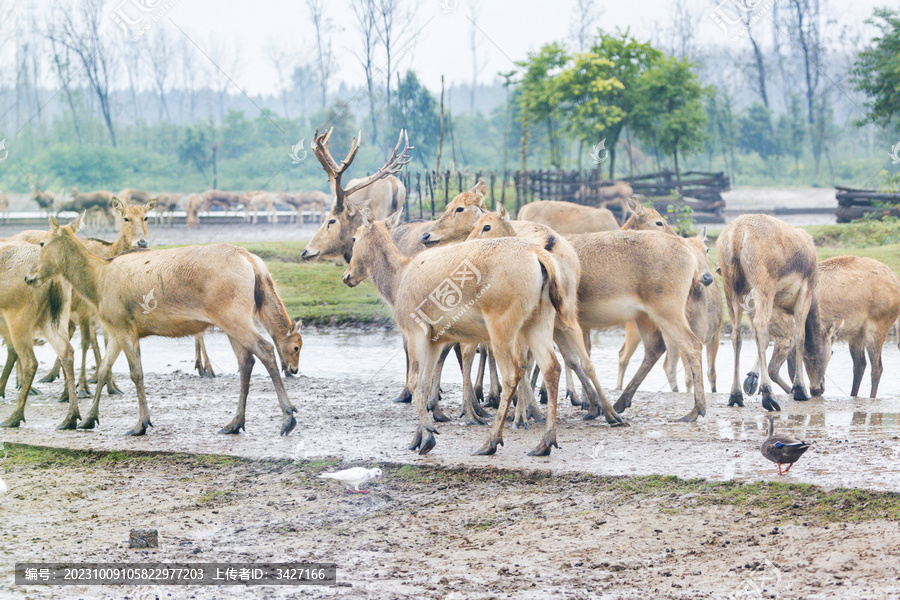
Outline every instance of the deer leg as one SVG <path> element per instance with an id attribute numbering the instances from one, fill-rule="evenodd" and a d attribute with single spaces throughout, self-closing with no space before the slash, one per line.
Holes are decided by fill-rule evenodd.
<path id="1" fill-rule="evenodd" d="M 762 406 L 769 411 L 780 411 L 780 406 L 775 399 L 772 393 L 771 382 L 767 368 L 763 367 L 768 364 L 765 355 L 768 345 L 768 329 L 772 314 L 774 293 L 767 293 L 760 289 L 754 290 L 755 298 L 754 310 L 751 315 L 751 324 L 757 346 L 757 362 L 760 373 L 760 383 L 759 390 L 762 397 Z M 795 334 L 795 344 L 797 339 Z"/>
<path id="2" fill-rule="evenodd" d="M 195 335 L 195 367 L 201 377 L 213 378 L 216 376 L 212 367 L 211 362 L 208 356 L 203 333 Z"/>
<path id="3" fill-rule="evenodd" d="M 461 356 L 461 364 L 463 383 L 463 414 L 460 416 L 466 419 L 466 425 L 482 425 L 486 422 L 481 418 L 485 413 L 484 409 L 479 406 L 471 380 L 471 372 L 478 346 L 475 344 L 459 344 Z"/>
<path id="4" fill-rule="evenodd" d="M 68 414 L 62 423 L 57 428 L 61 430 L 71 430 L 76 428 L 80 415 L 78 407 L 78 397 L 75 386 L 74 363 L 74 351 L 70 341 L 68 327 L 55 327 L 51 325 L 45 329 L 45 337 L 59 357 L 61 364 L 65 386 L 69 400 Z"/>
<path id="5" fill-rule="evenodd" d="M 783 340 L 777 340 L 774 345 L 772 357 L 768 366 L 769 375 L 770 379 L 787 393 L 791 393 L 791 388 L 787 382 L 780 376 L 780 371 L 791 350 L 790 346 Z M 790 376 L 793 377 L 793 372 Z"/>
<path id="6" fill-rule="evenodd" d="M 76 387 L 76 391 L 79 397 L 84 398 L 90 397 L 90 392 L 86 374 L 87 370 L 86 364 L 87 360 L 87 355 L 91 345 L 91 340 L 92 330 L 89 318 L 79 317 L 79 326 L 81 333 L 81 361 L 79 381 Z"/>
<path id="7" fill-rule="evenodd" d="M 716 367 L 716 360 L 720 342 L 720 335 L 716 334 L 712 340 L 707 343 L 706 347 L 708 367 L 708 378 L 711 388 L 711 393 L 716 393 L 716 382 L 717 378 Z"/>
<path id="8" fill-rule="evenodd" d="M 579 398 L 573 380 L 570 387 L 569 382 L 572 378 L 571 369 L 568 365 L 565 365 L 567 386 L 566 397 L 572 406 L 588 409 L 594 418 L 598 416 L 597 409 L 591 409 L 591 403 L 589 398 L 587 404 Z M 586 328 L 581 328 L 582 334 L 582 340 L 581 344 L 586 352 L 587 362 L 593 369 L 593 364 L 590 358 L 591 348 L 590 329 Z M 596 391 L 598 392 L 598 397 L 605 396 L 597 383 Z M 575 348 L 579 347 L 576 341 L 572 343 Z M 589 396 L 587 388 L 584 388 L 585 394 Z"/>
<path id="9" fill-rule="evenodd" d="M 645 349 L 643 360 L 637 371 L 613 407 L 617 413 L 621 413 L 631 406 L 632 399 L 640 384 L 665 351 L 666 347 L 661 332 L 651 320 L 645 315 L 641 315 L 638 319 L 638 326 Z"/>
<path id="10" fill-rule="evenodd" d="M 17 362 L 17 355 L 10 341 L 7 341 L 7 355 L 5 364 L 3 370 L 2 375 L 0 375 L 0 397 L 5 397 L 5 392 L 9 378 L 13 368 Z"/>
<path id="11" fill-rule="evenodd" d="M 849 349 L 852 361 L 853 369 L 853 378 L 850 397 L 858 397 L 859 390 L 865 370 L 867 365 L 864 346 L 861 340 L 855 339 L 850 341 L 849 345 Z"/>
<path id="12" fill-rule="evenodd" d="M 619 356 L 617 380 L 616 389 L 623 389 L 624 379 L 627 367 L 641 340 L 637 326 L 634 321 L 630 321 L 626 324 L 625 333 L 625 340 L 619 351 Z"/>
<path id="13" fill-rule="evenodd" d="M 243 344 L 263 363 L 272 380 L 283 416 L 283 422 L 280 435 L 288 435 L 296 425 L 296 420 L 294 416 L 296 409 L 289 400 L 279 370 L 275 355 L 274 346 L 263 338 L 255 328 L 255 324 L 251 323 L 246 324 L 251 342 Z M 241 414 L 241 419 L 245 416 Z"/>
<path id="14" fill-rule="evenodd" d="M 418 419 L 418 426 L 409 450 L 418 451 L 420 455 L 426 454 L 432 450 L 436 444 L 434 434 L 438 433 L 436 429 L 432 415 L 428 410 L 428 401 L 433 385 L 433 381 L 436 377 L 437 366 L 442 349 L 441 345 L 431 343 L 429 339 L 421 335 L 417 335 L 408 340 L 408 345 L 410 360 L 409 378 L 408 382 L 411 388 Z"/>
<path id="15" fill-rule="evenodd" d="M 95 370 L 93 376 L 88 379 L 88 383 L 97 384 L 97 375 L 102 358 L 98 338 L 98 328 L 96 323 L 93 323 L 91 329 L 90 343 L 95 362 Z"/>
<path id="16" fill-rule="evenodd" d="M 869 340 L 866 347 L 871 365 L 871 383 L 870 398 L 876 398 L 879 384 L 883 372 L 882 357 L 882 351 L 884 340 Z"/>
<path id="17" fill-rule="evenodd" d="M 16 336 L 15 332 L 11 332 L 17 351 L 18 361 L 22 369 L 21 387 L 16 407 L 10 417 L 0 423 L 0 427 L 17 427 L 25 421 L 24 412 L 25 403 L 30 391 L 37 368 L 37 361 L 33 351 L 33 337 L 30 331 L 25 335 Z"/>
<path id="18" fill-rule="evenodd" d="M 146 434 L 147 427 L 152 426 L 146 395 L 144 384 L 144 377 L 142 367 L 139 341 L 123 336 L 120 340 L 120 344 L 128 362 L 131 378 L 135 386 L 137 393 L 139 408 L 139 418 L 135 426 L 124 435 L 128 436 L 141 436 Z"/>
<path id="19" fill-rule="evenodd" d="M 406 379 L 407 383 L 401 393 L 394 401 L 397 403 L 408 403 L 412 402 L 412 398 L 411 389 L 408 383 L 410 374 L 410 360 L 406 337 L 404 334 L 403 339 L 403 346 L 406 364 Z"/>
<path id="20" fill-rule="evenodd" d="M 238 434 L 243 429 L 245 429 L 245 414 L 247 397 L 249 392 L 250 379 L 255 361 L 252 353 L 239 342 L 229 337 L 229 341 L 231 344 L 239 365 L 240 381 L 239 397 L 237 411 L 232 421 L 220 430 L 219 433 L 226 434 Z"/>
<path id="21" fill-rule="evenodd" d="M 440 406 L 440 381 L 445 360 L 452 348 L 454 344 L 445 344 L 442 348 L 432 384 L 432 390 L 429 401 L 428 408 L 432 413 L 434 420 L 438 422 L 448 422 L 451 420 L 442 410 Z"/>
<path id="22" fill-rule="evenodd" d="M 479 403 L 484 403 L 483 385 L 485 370 L 485 366 L 487 362 L 487 350 L 485 344 L 480 344 L 478 347 L 479 365 L 476 377 L 476 382 L 474 386 L 474 394 Z"/>
<path id="23" fill-rule="evenodd" d="M 661 328 L 666 340 L 680 353 L 687 358 L 692 381 L 697 382 L 693 387 L 694 406 L 691 411 L 679 420 L 686 422 L 693 422 L 700 416 L 705 416 L 706 412 L 705 391 L 702 382 L 702 344 L 700 340 L 691 330 L 683 309 L 679 311 L 672 305 L 667 305 L 660 311 L 654 311 L 651 317 Z"/>
<path id="24" fill-rule="evenodd" d="M 108 337 L 106 347 L 106 353 L 100 362 L 97 371 L 97 382 L 94 393 L 94 400 L 86 416 L 78 427 L 80 429 L 93 429 L 96 425 L 100 423 L 99 414 L 99 401 L 104 384 L 108 381 L 111 376 L 111 369 L 121 350 L 121 346 L 119 340 L 115 337 Z"/>
<path id="25" fill-rule="evenodd" d="M 793 314 L 794 328 L 794 351 L 796 367 L 792 380 L 792 393 L 795 401 L 805 401 L 811 399 L 806 390 L 805 377 L 803 366 L 803 351 L 805 339 L 805 325 L 811 304 L 812 294 L 805 283 L 794 308 Z"/>
<path id="26" fill-rule="evenodd" d="M 680 355 L 678 349 L 672 344 L 666 341 L 666 352 L 664 360 L 664 368 L 671 392 L 678 392 L 677 371 Z M 685 375 L 686 387 L 686 391 L 690 392 L 692 382 L 689 378 L 689 373 L 687 370 Z"/>
<path id="27" fill-rule="evenodd" d="M 50 370 L 45 376 L 38 380 L 38 382 L 43 383 L 48 383 L 53 382 L 59 377 L 61 366 L 61 362 L 58 356 Z"/>
<path id="28" fill-rule="evenodd" d="M 487 407 L 499 408 L 499 402 L 502 395 L 502 385 L 498 377 L 498 368 L 495 355 L 492 348 L 489 344 L 488 349 L 488 354 L 490 381 L 490 389 L 487 401 Z"/>
<path id="29" fill-rule="evenodd" d="M 517 352 L 511 347 L 508 340 L 502 340 L 503 344 L 496 341 L 501 338 L 491 335 L 492 349 L 502 380 L 502 390 L 497 413 L 494 419 L 489 437 L 485 444 L 474 453 L 478 455 L 492 455 L 496 453 L 498 446 L 503 446 L 502 433 L 513 395 L 516 391 L 519 382 L 522 378 L 526 361 L 525 350 L 521 349 Z"/>
<path id="30" fill-rule="evenodd" d="M 514 407 L 512 422 L 515 429 L 522 428 L 527 428 L 527 423 L 526 408 L 527 404 L 535 402 L 534 393 L 534 386 L 529 380 L 527 374 L 536 371 L 534 362 L 529 353 L 524 369 L 524 375 L 517 384 L 517 400 Z"/>
<path id="31" fill-rule="evenodd" d="M 730 288 L 727 284 L 725 287 L 727 304 L 732 326 L 731 338 L 733 347 L 734 359 L 733 381 L 729 399 L 728 406 L 744 406 L 740 380 L 740 356 L 742 341 L 741 337 L 742 333 L 742 324 L 743 308 L 740 297 L 736 296 L 731 292 Z"/>
<path id="32" fill-rule="evenodd" d="M 624 421 L 615 411 L 603 391 L 596 374 L 593 363 L 590 359 L 587 349 L 584 347 L 583 336 L 579 331 L 580 327 L 566 327 L 557 322 L 557 326 L 554 332 L 554 339 L 563 357 L 567 367 L 567 376 L 571 369 L 575 372 L 581 382 L 588 400 L 588 413 L 583 419 L 590 420 L 596 418 L 602 412 L 607 422 L 613 426 L 624 425 Z"/>
<path id="33" fill-rule="evenodd" d="M 525 330 L 525 338 L 532 353 L 533 358 L 539 365 L 548 389 L 548 408 L 545 431 L 543 436 L 536 448 L 529 452 L 529 456 L 546 456 L 550 454 L 552 447 L 559 448 L 557 441 L 557 406 L 558 390 L 561 368 L 553 349 L 553 339 L 554 319 L 549 319 L 545 322 L 539 322 L 534 326 Z"/>

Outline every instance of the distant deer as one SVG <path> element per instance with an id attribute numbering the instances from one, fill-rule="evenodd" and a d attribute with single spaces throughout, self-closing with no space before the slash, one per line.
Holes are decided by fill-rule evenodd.
<path id="1" fill-rule="evenodd" d="M 195 336 L 214 324 L 225 332 L 237 357 L 241 379 L 238 409 L 234 419 L 222 429 L 221 433 L 237 433 L 244 428 L 246 403 L 255 356 L 262 361 L 272 379 L 283 415 L 282 435 L 288 434 L 296 426 L 295 409 L 287 397 L 272 346 L 257 330 L 257 319 L 269 333 L 288 371 L 296 374 L 302 340 L 299 323 L 289 319 L 266 266 L 260 258 L 237 246 L 221 244 L 129 252 L 106 261 L 91 254 L 69 225 L 61 227 L 54 217 L 50 219 L 51 229 L 44 241 L 35 265 L 24 279 L 29 285 L 36 286 L 59 274 L 96 308 L 104 329 L 110 336 L 107 352 L 100 365 L 98 381 L 105 381 L 120 350 L 125 352 L 139 401 L 140 417 L 128 435 L 143 435 L 152 424 L 146 399 L 140 353 L 140 339 L 152 335 L 171 337 Z M 90 409 L 80 428 L 91 429 L 99 422 L 100 385 Z"/>

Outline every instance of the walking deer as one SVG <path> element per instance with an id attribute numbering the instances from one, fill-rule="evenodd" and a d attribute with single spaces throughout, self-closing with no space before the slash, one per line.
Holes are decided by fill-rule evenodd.
<path id="1" fill-rule="evenodd" d="M 295 427 L 294 408 L 287 397 L 271 343 L 265 340 L 256 327 L 257 319 L 272 337 L 283 363 L 291 373 L 296 373 L 302 340 L 299 323 L 290 320 L 263 260 L 244 249 L 226 244 L 220 244 L 128 252 L 108 261 L 94 256 L 76 236 L 72 226 L 61 226 L 53 217 L 36 264 L 24 280 L 35 287 L 57 275 L 69 282 L 97 311 L 104 328 L 111 338 L 99 370 L 98 381 L 104 381 L 120 351 L 124 351 L 137 392 L 141 416 L 127 435 L 143 435 L 152 424 L 146 398 L 140 354 L 140 339 L 152 335 L 171 337 L 195 336 L 214 324 L 226 333 L 237 358 L 241 379 L 237 414 L 221 433 L 237 433 L 244 428 L 246 403 L 255 356 L 262 361 L 272 379 L 282 412 L 281 435 L 286 435 Z M 98 385 L 90 411 L 79 428 L 91 429 L 98 423 L 100 390 Z M 153 308 L 148 311 L 148 297 L 154 300 Z"/>
<path id="2" fill-rule="evenodd" d="M 351 180 L 344 189 L 341 183 L 342 175 L 352 162 L 358 152 L 361 133 L 353 139 L 350 150 L 339 166 L 327 150 L 333 127 L 321 135 L 316 130 L 313 151 L 329 176 L 334 203 L 324 221 L 301 253 L 301 259 L 305 261 L 326 258 L 342 257 L 348 262 L 354 233 L 362 222 L 361 208 L 367 207 L 375 219 L 384 219 L 403 206 L 405 198 L 405 186 L 393 175 L 412 159 L 406 154 L 410 148 L 405 130 L 401 131 L 397 144 L 391 156 L 383 167 L 369 177 Z M 400 152 L 402 142 L 405 146 L 404 152 Z"/>
<path id="3" fill-rule="evenodd" d="M 717 248 L 727 304 L 732 324 L 732 343 L 734 347 L 734 372 L 729 406 L 744 406 L 740 378 L 741 322 L 744 311 L 748 313 L 756 342 L 759 365 L 766 365 L 765 353 L 768 345 L 768 333 L 773 311 L 780 310 L 792 316 L 792 340 L 795 364 L 791 392 L 795 401 L 808 400 L 803 371 L 804 363 L 812 381 L 822 381 L 830 349 L 823 341 L 819 302 L 817 296 L 818 270 L 813 238 L 807 233 L 768 215 L 743 215 L 725 227 L 717 240 Z M 768 370 L 762 368 L 760 389 L 763 407 L 768 411 L 781 410 L 774 398 Z"/>
<path id="4" fill-rule="evenodd" d="M 839 256 L 819 262 L 817 292 L 822 328 L 819 333 L 823 345 L 830 350 L 835 341 L 848 341 L 853 367 L 853 377 L 850 395 L 857 398 L 866 366 L 866 353 L 871 364 L 871 380 L 870 397 L 875 399 L 883 369 L 881 352 L 893 324 L 900 316 L 900 279 L 889 267 L 874 259 L 851 256 Z M 771 380 L 789 393 L 791 388 L 780 377 L 779 370 L 792 351 L 790 316 L 775 310 L 768 333 L 775 339 L 775 345 L 768 369 Z M 810 392 L 814 397 L 824 393 L 824 374 L 832 354 L 826 351 L 824 364 L 817 379 L 810 378 Z M 758 364 L 745 380 L 744 390 L 752 394 L 755 390 Z"/>
<path id="5" fill-rule="evenodd" d="M 38 364 L 33 350 L 35 333 L 42 334 L 60 358 L 66 388 L 70 401 L 68 414 L 58 429 L 74 429 L 80 414 L 78 408 L 74 374 L 74 353 L 69 340 L 69 325 L 71 301 L 71 285 L 57 277 L 46 279 L 42 285 L 33 287 L 26 284 L 26 277 L 37 262 L 41 248 L 37 245 L 25 242 L 7 242 L 0 245 L 0 310 L 9 332 L 7 339 L 9 356 L 4 371 L 4 383 L 12 368 L 13 359 L 17 359 L 22 369 L 21 385 L 17 404 L 11 415 L 1 423 L 0 427 L 17 427 L 26 420 L 24 412 L 26 400 L 31 390 Z M 80 226 L 80 215 L 69 227 L 74 231 Z"/>
<path id="6" fill-rule="evenodd" d="M 410 359 L 410 382 L 419 422 L 410 449 L 426 455 L 435 445 L 436 428 L 427 406 L 441 352 L 448 343 L 477 343 L 490 341 L 502 375 L 505 390 L 487 442 L 476 453 L 493 455 L 503 442 L 502 431 L 513 393 L 522 375 L 529 348 L 545 375 L 550 393 L 545 434 L 530 455 L 547 455 L 556 445 L 556 396 L 560 367 L 553 351 L 554 310 L 561 310 L 562 297 L 554 260 L 547 251 L 529 242 L 513 238 L 469 241 L 425 251 L 412 258 L 402 256 L 394 245 L 384 220 L 372 223 L 365 214 L 353 238 L 354 250 L 342 280 L 352 288 L 370 276 L 380 293 L 393 308 L 394 317 L 405 334 Z M 391 220 L 400 218 L 397 212 Z"/>

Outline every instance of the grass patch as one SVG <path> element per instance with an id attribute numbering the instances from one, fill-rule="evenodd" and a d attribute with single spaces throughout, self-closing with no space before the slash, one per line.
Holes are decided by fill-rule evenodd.
<path id="1" fill-rule="evenodd" d="M 226 489 L 218 489 L 216 490 L 211 490 L 202 494 L 195 499 L 195 503 L 199 506 L 203 506 L 217 502 L 224 502 L 229 500 L 232 494 L 232 490 Z"/>

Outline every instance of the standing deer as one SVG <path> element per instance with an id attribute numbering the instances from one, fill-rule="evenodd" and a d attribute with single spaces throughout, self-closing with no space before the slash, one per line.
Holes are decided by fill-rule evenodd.
<path id="1" fill-rule="evenodd" d="M 851 256 L 838 256 L 819 262 L 817 292 L 822 327 L 819 332 L 820 343 L 830 350 L 835 341 L 847 341 L 853 365 L 853 377 L 850 395 L 857 398 L 866 366 L 866 353 L 871 364 L 871 379 L 870 398 L 876 397 L 883 368 L 881 356 L 883 347 L 893 324 L 900 316 L 900 279 L 889 267 L 874 259 Z M 780 377 L 779 370 L 792 351 L 790 316 L 780 311 L 775 311 L 768 331 L 776 342 L 768 368 L 770 379 L 789 394 L 791 389 Z M 824 374 L 832 353 L 825 352 L 825 362 L 817 378 L 810 377 L 810 391 L 813 396 L 820 396 L 824 391 Z M 759 370 L 758 364 L 745 380 L 744 389 L 750 394 L 754 393 Z M 789 369 L 792 373 L 797 366 L 789 359 Z"/>
<path id="2" fill-rule="evenodd" d="M 375 219 L 384 219 L 403 206 L 405 198 L 405 188 L 400 180 L 393 176 L 412 159 L 400 151 L 401 142 L 405 142 L 406 150 L 410 149 L 405 130 L 401 132 L 396 147 L 385 165 L 369 177 L 349 180 L 346 189 L 341 186 L 341 177 L 358 153 L 361 131 L 353 140 L 346 158 L 338 165 L 331 156 L 327 146 L 334 128 L 321 135 L 316 130 L 313 150 L 330 179 L 334 203 L 322 224 L 301 254 L 302 261 L 342 257 L 348 262 L 352 236 L 362 222 L 361 208 L 367 207 Z"/>
<path id="3" fill-rule="evenodd" d="M 168 227 L 172 227 L 174 218 L 174 212 L 177 210 L 181 195 L 173 193 L 161 193 L 157 196 L 156 203 L 156 222 L 161 223 L 165 222 Z"/>
<path id="4" fill-rule="evenodd" d="M 520 209 L 517 218 L 521 221 L 532 221 L 546 225 L 558 233 L 563 235 L 615 230 L 619 228 L 619 224 L 612 213 L 606 208 L 597 208 L 564 201 L 536 201 L 527 204 Z"/>
<path id="5" fill-rule="evenodd" d="M 214 190 L 210 189 L 202 193 L 202 206 L 201 210 L 207 214 L 207 216 L 211 216 L 211 208 L 214 206 L 222 207 L 226 216 L 230 210 L 234 210 L 236 214 L 239 208 L 246 206 L 247 200 L 238 194 L 219 190 Z"/>
<path id="6" fill-rule="evenodd" d="M 813 239 L 808 233 L 767 215 L 743 215 L 725 227 L 717 240 L 717 250 L 732 327 L 732 341 L 734 348 L 734 373 L 729 406 L 744 406 L 740 378 L 741 322 L 744 310 L 748 312 L 757 347 L 758 365 L 765 365 L 769 326 L 774 310 L 780 310 L 793 317 L 792 339 L 795 366 L 791 391 L 795 401 L 809 400 L 805 385 L 803 370 L 804 362 L 812 381 L 821 381 L 830 349 L 822 340 L 819 303 L 817 298 L 818 268 Z M 762 369 L 760 389 L 763 407 L 768 411 L 781 410 L 774 398 L 768 370 Z"/>
<path id="7" fill-rule="evenodd" d="M 245 193 L 242 197 L 246 200 L 245 207 L 245 220 L 255 225 L 258 221 L 258 215 L 260 208 L 264 208 L 267 214 L 267 221 L 272 224 L 277 224 L 278 219 L 275 195 L 265 191 L 258 191 Z M 250 215 L 251 209 L 253 212 L 252 221 Z"/>
<path id="8" fill-rule="evenodd" d="M 285 192 L 281 194 L 281 201 L 291 206 L 295 210 L 295 214 L 291 218 L 291 223 L 295 222 L 298 226 L 303 224 L 303 211 L 308 208 L 311 218 L 315 212 L 318 216 L 318 223 L 324 223 L 325 217 L 325 210 L 327 206 L 328 195 L 319 190 L 306 191 L 308 192 L 291 193 Z"/>
<path id="9" fill-rule="evenodd" d="M 111 338 L 99 369 L 98 381 L 105 381 L 120 350 L 125 353 L 137 391 L 140 413 L 138 421 L 127 435 L 145 435 L 147 427 L 152 425 L 146 399 L 140 355 L 140 339 L 152 335 L 171 337 L 194 336 L 215 324 L 226 333 L 237 358 L 241 379 L 238 408 L 234 419 L 222 429 L 221 433 L 237 433 L 244 428 L 246 403 L 255 356 L 262 361 L 272 379 L 283 415 L 281 434 L 286 435 L 295 427 L 294 408 L 287 397 L 272 346 L 257 330 L 257 319 L 272 337 L 283 362 L 291 373 L 296 373 L 302 340 L 299 322 L 290 321 L 265 264 L 260 258 L 237 246 L 221 244 L 129 252 L 108 261 L 94 256 L 76 236 L 72 227 L 61 225 L 51 217 L 51 228 L 42 245 L 37 263 L 24 279 L 27 284 L 37 286 L 59 274 L 95 307 L 105 330 Z M 99 421 L 99 385 L 90 410 L 79 428 L 92 429 Z"/>
<path id="10" fill-rule="evenodd" d="M 35 334 L 40 332 L 50 344 L 61 360 L 66 389 L 70 400 L 68 414 L 58 429 L 74 429 L 80 416 L 78 408 L 74 374 L 74 352 L 69 341 L 69 327 L 72 287 L 58 277 L 48 278 L 39 286 L 26 286 L 26 277 L 37 262 L 41 247 L 27 242 L 7 242 L 0 245 L 0 310 L 9 332 L 7 339 L 9 356 L 4 371 L 4 384 L 12 368 L 13 359 L 17 359 L 22 367 L 21 387 L 17 404 L 12 414 L 1 423 L 0 427 L 18 427 L 25 419 L 24 409 L 38 365 L 33 349 Z M 69 226 L 73 231 L 80 227 L 80 216 Z"/>
<path id="11" fill-rule="evenodd" d="M 409 448 L 425 455 L 435 446 L 436 427 L 427 407 L 440 355 L 446 345 L 454 342 L 474 344 L 491 341 L 502 377 L 505 391 L 488 440 L 476 454 L 493 455 L 503 442 L 502 431 L 513 393 L 521 377 L 529 348 L 545 374 L 550 394 L 545 434 L 531 455 L 547 455 L 556 445 L 556 396 L 560 367 L 553 351 L 554 310 L 560 310 L 562 299 L 554 261 L 548 252 L 532 243 L 516 239 L 476 240 L 425 251 L 412 258 L 402 256 L 397 249 L 384 222 L 370 222 L 365 214 L 362 225 L 355 232 L 353 253 L 343 277 L 343 282 L 352 288 L 370 276 L 379 292 L 393 308 L 394 317 L 404 333 L 410 357 L 410 384 L 420 424 Z"/>
<path id="12" fill-rule="evenodd" d="M 4 222 L 8 223 L 9 219 L 9 197 L 5 192 L 0 192 L 0 217 L 3 217 Z"/>
<path id="13" fill-rule="evenodd" d="M 203 203 L 202 195 L 198 194 L 190 194 L 185 201 L 186 223 L 188 228 L 195 228 L 199 226 L 199 218 Z"/>

